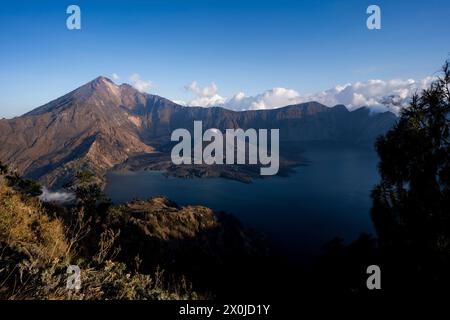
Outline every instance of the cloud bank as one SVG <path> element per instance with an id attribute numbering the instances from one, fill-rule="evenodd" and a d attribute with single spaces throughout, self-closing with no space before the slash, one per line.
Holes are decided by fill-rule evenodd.
<path id="1" fill-rule="evenodd" d="M 238 111 L 245 110 L 251 110 L 272 109 L 294 104 L 312 101 L 316 101 L 328 106 L 333 106 L 341 103 L 351 110 L 364 106 L 369 108 L 376 112 L 390 111 L 398 114 L 401 109 L 407 106 L 412 95 L 426 88 L 436 78 L 428 77 L 421 80 L 408 79 L 406 80 L 399 79 L 387 80 L 371 80 L 364 82 L 349 83 L 344 85 L 338 85 L 333 88 L 312 94 L 303 94 L 293 89 L 279 87 L 268 90 L 253 96 L 248 96 L 243 92 L 239 92 L 229 98 L 222 97 L 218 93 L 218 88 L 216 84 L 212 83 L 208 86 L 201 88 L 195 80 L 184 88 L 196 95 L 193 100 L 186 102 L 178 102 L 185 105 L 208 107 L 215 106 L 219 106 Z"/>
<path id="2" fill-rule="evenodd" d="M 49 202 L 66 203 L 71 202 L 75 200 L 75 196 L 73 193 L 65 192 L 52 192 L 47 189 L 47 188 L 43 187 L 42 189 L 42 193 L 39 197 L 40 200 L 45 202 Z"/>
<path id="3" fill-rule="evenodd" d="M 129 78 L 130 81 L 132 86 L 136 89 L 141 92 L 146 92 L 150 90 L 153 86 L 153 83 L 150 81 L 141 79 L 140 75 L 136 73 L 133 73 Z"/>
<path id="4" fill-rule="evenodd" d="M 226 99 L 217 94 L 218 88 L 216 84 L 212 83 L 208 86 L 203 87 L 199 86 L 196 81 L 192 81 L 190 84 L 185 86 L 185 89 L 195 94 L 197 96 L 186 105 L 207 107 L 224 105 Z"/>

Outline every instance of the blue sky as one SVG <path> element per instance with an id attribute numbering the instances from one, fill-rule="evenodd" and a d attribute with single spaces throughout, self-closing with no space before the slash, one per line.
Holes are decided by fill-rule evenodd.
<path id="1" fill-rule="evenodd" d="M 230 97 L 243 90 L 246 95 L 256 95 L 275 87 L 289 88 L 301 93 L 313 93 L 343 84 L 374 79 L 422 79 L 437 71 L 450 52 L 450 2 L 441 0 L 414 1 L 316 0 L 294 1 L 279 0 L 273 1 L 254 0 L 198 1 L 194 0 L 124 1 L 45 1 L 16 1 L 0 4 L 0 117 L 17 116 L 57 97 L 100 75 L 111 76 L 114 72 L 120 76 L 119 82 L 128 82 L 130 75 L 137 73 L 143 79 L 152 81 L 150 92 L 176 100 L 188 101 L 196 97 L 184 87 L 195 80 L 202 87 L 214 82 L 221 97 Z M 371 4 L 380 5 L 382 15 L 382 30 L 366 29 L 366 8 Z M 71 4 L 77 4 L 81 8 L 82 30 L 68 30 L 66 26 L 66 8 Z"/>

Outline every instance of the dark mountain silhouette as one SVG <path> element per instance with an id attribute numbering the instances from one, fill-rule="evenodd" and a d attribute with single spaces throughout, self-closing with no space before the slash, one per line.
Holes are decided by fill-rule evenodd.
<path id="1" fill-rule="evenodd" d="M 139 92 L 128 84 L 117 85 L 105 77 L 99 77 L 77 89 L 22 116 L 11 119 L 0 120 L 0 160 L 14 166 L 27 177 L 39 180 L 48 186 L 59 187 L 71 181 L 75 172 L 81 169 L 89 170 L 101 177 L 109 170 L 131 158 L 137 159 L 143 155 L 155 155 L 162 151 L 167 151 L 171 132 L 178 128 L 192 129 L 194 120 L 202 120 L 204 129 L 213 128 L 224 130 L 230 128 L 279 128 L 281 142 L 327 141 L 351 143 L 362 145 L 372 145 L 377 136 L 386 132 L 396 120 L 396 116 L 390 112 L 371 114 L 369 109 L 363 108 L 350 112 L 345 106 L 340 105 L 330 108 L 316 102 L 303 103 L 272 110 L 262 110 L 237 112 L 221 108 L 183 107 L 167 99 L 154 95 Z"/>

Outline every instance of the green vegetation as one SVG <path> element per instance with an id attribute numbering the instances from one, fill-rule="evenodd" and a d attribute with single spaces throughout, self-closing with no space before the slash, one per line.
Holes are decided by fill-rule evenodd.
<path id="1" fill-rule="evenodd" d="M 33 197 L 38 196 L 42 194 L 42 188 L 40 184 L 34 180 L 24 179 L 16 172 L 8 172 L 8 166 L 0 165 L 0 174 L 4 176 L 4 178 L 7 182 L 8 185 L 16 189 L 20 190 L 25 194 Z"/>
<path id="2" fill-rule="evenodd" d="M 406 293 L 431 289 L 448 289 L 450 284 L 450 169 L 450 66 L 447 62 L 443 68 L 443 75 L 419 95 L 413 97 L 409 108 L 404 111 L 394 127 L 377 140 L 376 147 L 380 157 L 379 169 L 381 180 L 372 193 L 373 207 L 371 212 L 378 238 L 364 235 L 347 246 L 342 239 L 335 239 L 326 246 L 326 253 L 317 260 L 312 272 L 300 270 L 295 266 L 282 263 L 266 254 L 269 250 L 257 234 L 250 234 L 234 217 L 199 206 L 180 206 L 164 198 L 138 200 L 119 206 L 113 206 L 96 183 L 94 174 L 83 170 L 76 174 L 73 188 L 77 201 L 69 206 L 43 203 L 35 197 L 41 194 L 41 186 L 35 182 L 24 179 L 0 163 L 0 299 L 191 299 L 210 297 L 210 293 L 224 292 L 232 296 L 280 295 L 286 288 L 286 283 L 309 292 L 368 293 L 366 267 L 375 263 L 382 268 L 382 290 Z M 80 266 L 82 285 L 79 291 L 66 289 L 67 267 L 74 264 Z M 203 294 L 195 293 L 184 275 L 194 282 Z M 170 275 L 164 277 L 159 265 Z"/>
<path id="3" fill-rule="evenodd" d="M 31 184 L 16 174 L 12 174 L 5 169 L 4 175 L 0 175 L 0 299 L 186 299 L 209 298 L 223 294 L 237 295 L 232 289 L 241 284 L 250 291 L 261 278 L 256 270 L 262 270 L 266 263 L 267 248 L 259 235 L 244 228 L 236 218 L 224 213 L 217 213 L 203 206 L 180 206 L 163 197 L 133 201 L 115 207 L 96 183 L 95 176 L 86 172 L 78 174 L 71 190 L 76 196 L 76 200 L 69 204 L 62 205 L 40 201 L 30 190 Z M 66 289 L 67 280 L 69 276 L 66 272 L 69 265 L 76 265 L 80 268 L 82 285 L 79 291 Z M 254 283 L 245 285 L 245 281 Z M 191 281 L 196 285 L 194 290 Z"/>
<path id="4" fill-rule="evenodd" d="M 399 121 L 386 135 L 379 138 L 376 145 L 381 160 L 379 166 L 381 181 L 372 192 L 373 202 L 372 216 L 379 238 L 379 244 L 387 269 L 391 272 L 390 276 L 399 287 L 404 288 L 410 285 L 416 289 L 425 286 L 442 289 L 450 283 L 450 215 L 450 143 L 449 138 L 450 130 L 450 62 L 446 62 L 442 70 L 442 75 L 427 89 L 420 94 L 413 97 L 409 108 L 402 113 Z"/>
<path id="5" fill-rule="evenodd" d="M 430 87 L 412 98 L 410 106 L 403 111 L 396 125 L 377 140 L 376 148 L 380 157 L 379 169 L 381 181 L 374 189 L 372 193 L 373 204 L 371 214 L 376 230 L 377 238 L 365 235 L 347 245 L 340 239 L 333 240 L 325 247 L 325 252 L 316 265 L 311 282 L 313 286 L 322 290 L 360 294 L 368 293 L 365 281 L 367 279 L 366 268 L 373 264 L 380 266 L 381 272 L 382 292 L 398 293 L 402 294 L 447 292 L 450 285 L 450 112 L 450 67 L 448 61 L 443 67 L 442 74 Z"/>
<path id="6" fill-rule="evenodd" d="M 184 278 L 171 277 L 170 281 L 164 276 L 164 272 L 156 268 L 152 275 L 140 273 L 140 259 L 136 257 L 134 263 L 128 265 L 115 259 L 120 250 L 116 243 L 119 233 L 108 228 L 95 213 L 97 209 L 105 215 L 109 208 L 100 196 L 95 202 L 88 190 L 96 189 L 86 181 L 77 193 L 88 197 L 79 200 L 78 205 L 68 208 L 63 208 L 56 205 L 45 205 L 34 197 L 40 187 L 9 172 L 7 166 L 0 165 L 0 299 L 195 299 L 197 295 Z M 81 276 L 82 286 L 80 290 L 66 290 L 67 276 L 67 267 L 72 264 L 78 265 L 82 271 Z"/>

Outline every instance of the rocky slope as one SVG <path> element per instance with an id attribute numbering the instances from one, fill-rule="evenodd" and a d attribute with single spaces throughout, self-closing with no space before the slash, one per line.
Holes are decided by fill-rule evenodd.
<path id="1" fill-rule="evenodd" d="M 18 118 L 0 121 L 0 137 L 1 145 L 0 158 L 5 162 L 15 165 L 30 178 L 38 179 L 48 185 L 58 185 L 70 178 L 76 170 L 83 168 L 102 173 L 131 156 L 137 154 L 154 152 L 153 148 L 142 141 L 139 135 L 139 127 L 134 123 L 133 108 L 138 109 L 143 103 L 145 97 L 127 85 L 117 86 L 107 79 L 100 77 L 70 93 Z"/>
<path id="2" fill-rule="evenodd" d="M 135 201 L 119 206 L 99 202 L 98 206 L 90 207 L 84 206 L 82 199 L 76 205 L 60 206 L 54 203 L 43 203 L 35 197 L 28 194 L 28 190 L 21 188 L 22 183 L 14 183 L 14 177 L 2 166 L 0 173 L 0 284 L 0 299 L 109 299 L 195 299 L 199 297 L 191 288 L 191 280 L 195 280 L 194 286 L 209 295 L 217 290 L 234 289 L 230 282 L 222 283 L 223 278 L 235 281 L 249 276 L 242 262 L 257 263 L 262 259 L 268 261 L 268 250 L 262 237 L 246 229 L 231 215 L 216 212 L 204 206 L 179 206 L 165 198 L 157 198 Z M 67 267 L 76 263 L 82 271 L 82 285 L 79 291 L 67 290 Z"/>
<path id="3" fill-rule="evenodd" d="M 215 128 L 223 130 L 231 128 L 280 128 L 281 153 L 286 142 L 321 141 L 331 141 L 369 145 L 373 144 L 375 137 L 389 130 L 396 118 L 393 113 L 370 114 L 369 110 L 364 108 L 351 112 L 343 106 L 336 106 L 332 108 L 313 102 L 271 110 L 264 110 L 236 112 L 220 108 L 183 107 L 162 97 L 139 92 L 127 84 L 117 85 L 105 77 L 99 77 L 94 80 L 63 96 L 20 117 L 8 120 L 0 120 L 0 161 L 14 166 L 27 177 L 38 180 L 47 186 L 60 187 L 70 183 L 75 172 L 81 169 L 86 169 L 96 173 L 100 180 L 107 171 L 134 158 L 134 168 L 159 166 L 163 170 L 169 169 L 170 163 L 149 165 L 145 160 L 140 167 L 138 159 L 157 159 L 153 155 L 160 153 L 167 156 L 170 149 L 170 133 L 180 127 L 192 130 L 194 120 L 202 120 L 204 129 Z"/>
<path id="4" fill-rule="evenodd" d="M 219 286 L 221 279 L 226 278 L 230 281 L 241 275 L 250 275 L 244 269 L 261 261 L 269 262 L 270 257 L 269 248 L 263 236 L 246 228 L 234 216 L 220 212 L 215 212 L 209 208 L 202 206 L 180 206 L 162 196 L 145 200 L 136 200 L 110 210 L 106 224 L 114 230 L 121 230 L 117 242 L 122 249 L 117 258 L 129 264 L 133 263 L 136 255 L 142 259 L 141 269 L 148 271 L 153 270 L 159 265 L 172 273 L 186 276 L 204 289 Z"/>

